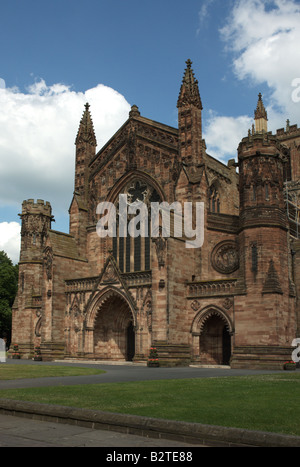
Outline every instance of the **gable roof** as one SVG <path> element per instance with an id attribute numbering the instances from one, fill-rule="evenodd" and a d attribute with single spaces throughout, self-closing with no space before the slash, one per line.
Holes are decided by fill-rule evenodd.
<path id="1" fill-rule="evenodd" d="M 129 117 L 117 131 L 97 153 L 89 163 L 91 178 L 110 162 L 121 148 L 126 145 L 130 144 L 130 134 L 133 133 L 135 138 L 142 138 L 150 143 L 160 145 L 179 153 L 179 133 L 178 129 L 142 116 L 141 116 L 137 106 L 133 105 L 129 114 Z M 230 182 L 238 176 L 225 164 L 211 156 L 205 150 L 204 157 L 204 166 L 220 174 Z M 187 173 L 188 178 L 191 183 L 196 183 L 201 180 L 203 173 L 203 168 L 201 165 L 195 173 L 191 173 L 188 169 Z"/>
<path id="2" fill-rule="evenodd" d="M 89 164 L 91 178 L 113 159 L 116 153 L 124 146 L 128 144 L 133 133 L 136 138 L 142 138 L 152 143 L 164 146 L 176 152 L 178 151 L 178 130 L 175 128 L 155 121 L 141 116 L 136 106 L 132 106 L 132 109 L 127 120 L 97 153 L 91 160 Z"/>
<path id="3" fill-rule="evenodd" d="M 76 244 L 75 239 L 72 235 L 52 230 L 49 230 L 48 235 L 48 241 L 51 247 L 52 247 L 53 255 L 72 259 L 76 260 L 85 261 L 85 259 L 80 257 L 78 251 Z"/>

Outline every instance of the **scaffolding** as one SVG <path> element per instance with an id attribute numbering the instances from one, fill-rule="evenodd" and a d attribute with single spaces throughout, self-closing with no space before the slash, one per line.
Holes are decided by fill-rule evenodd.
<path id="1" fill-rule="evenodd" d="M 300 238 L 300 180 L 296 181 L 291 181 L 285 182 L 284 187 L 284 197 L 286 205 L 287 215 L 289 223 L 290 233 L 291 236 L 297 239 Z"/>

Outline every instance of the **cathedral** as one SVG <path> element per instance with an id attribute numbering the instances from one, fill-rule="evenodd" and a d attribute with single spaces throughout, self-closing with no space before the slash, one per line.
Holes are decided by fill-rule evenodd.
<path id="1" fill-rule="evenodd" d="M 74 193 L 70 194 L 69 234 L 51 229 L 53 216 L 50 202 L 30 199 L 23 201 L 21 215 L 21 243 L 18 292 L 13 308 L 12 343 L 18 346 L 22 358 L 33 358 L 36 347 L 40 347 L 42 360 L 128 361 L 146 364 L 151 347 L 156 347 L 160 366 L 215 365 L 228 365 L 232 368 L 281 369 L 285 361 L 291 360 L 293 340 L 299 336 L 300 253 L 297 195 L 300 185 L 300 128 L 288 123 L 274 134 L 267 129 L 268 120 L 261 94 L 259 94 L 252 127 L 238 145 L 236 160 L 231 158 L 226 165 L 208 155 L 202 133 L 202 103 L 191 60 L 187 60 L 177 102 L 178 114 L 178 129 L 143 117 L 137 106 L 132 105 L 128 118 L 110 140 L 97 152 L 97 143 L 89 103 L 85 105 L 76 138 Z M 176 211 L 169 210 L 170 231 L 167 236 L 160 223 L 155 236 L 151 236 L 151 216 L 148 217 L 148 235 L 120 235 L 118 215 L 113 235 L 99 235 L 97 228 L 100 218 L 98 204 L 108 202 L 119 213 L 120 194 L 125 195 L 129 206 L 138 200 L 150 210 L 152 203 L 203 205 L 203 240 L 198 248 L 187 248 L 185 232 L 175 236 Z M 129 213 L 127 223 L 133 219 Z"/>

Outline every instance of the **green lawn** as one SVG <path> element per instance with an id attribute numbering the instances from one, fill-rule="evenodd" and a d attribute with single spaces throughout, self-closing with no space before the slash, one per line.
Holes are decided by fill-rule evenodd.
<path id="1" fill-rule="evenodd" d="M 53 377 L 51 376 L 73 376 L 90 375 L 106 373 L 102 370 L 90 368 L 76 367 L 56 366 L 33 365 L 28 364 L 24 365 L 12 364 L 5 363 L 0 365 L 0 380 L 8 380 L 28 378 Z"/>
<path id="2" fill-rule="evenodd" d="M 279 374 L 259 376 L 193 379 L 183 380 L 171 380 L 107 384 L 67 386 L 22 389 L 0 390 L 0 397 L 77 407 L 177 420 L 274 432 L 296 435 L 300 436 L 300 400 L 299 396 L 300 384 L 300 372 L 284 372 Z"/>

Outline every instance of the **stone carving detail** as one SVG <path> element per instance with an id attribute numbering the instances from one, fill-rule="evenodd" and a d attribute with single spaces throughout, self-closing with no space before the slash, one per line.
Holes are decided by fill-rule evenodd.
<path id="1" fill-rule="evenodd" d="M 44 258 L 44 262 L 46 273 L 47 278 L 48 280 L 52 279 L 52 271 L 53 255 L 52 248 L 48 247 L 45 250 Z"/>
<path id="2" fill-rule="evenodd" d="M 197 300 L 193 300 L 193 302 L 191 304 L 191 308 L 195 311 L 197 311 L 200 307 L 200 302 Z"/>
<path id="3" fill-rule="evenodd" d="M 41 337 L 42 323 L 42 314 L 40 310 L 36 312 L 36 315 L 38 319 L 36 323 L 35 330 L 35 336 L 37 337 Z"/>
<path id="4" fill-rule="evenodd" d="M 228 297 L 224 300 L 223 305 L 223 307 L 227 310 L 228 310 L 232 307 L 233 303 L 231 299 Z"/>
<path id="5" fill-rule="evenodd" d="M 237 244 L 233 241 L 225 241 L 218 244 L 214 249 L 212 253 L 212 264 L 215 270 L 221 273 L 225 274 L 229 274 L 233 272 L 238 269 L 239 265 L 239 258 Z"/>
<path id="6" fill-rule="evenodd" d="M 129 131 L 128 137 L 127 148 L 127 170 L 133 170 L 137 168 L 136 153 L 137 150 L 136 133 L 134 128 Z"/>
<path id="7" fill-rule="evenodd" d="M 148 291 L 146 294 L 143 304 L 143 310 L 145 314 L 147 325 L 149 332 L 153 331 L 152 330 L 152 301 L 151 292 L 149 288 Z"/>
<path id="8" fill-rule="evenodd" d="M 49 221 L 44 215 L 38 214 L 23 214 L 22 217 L 22 221 L 21 236 L 31 235 L 35 236 L 40 235 L 43 241 L 47 234 L 47 230 L 50 228 Z"/>
<path id="9" fill-rule="evenodd" d="M 156 243 L 155 244 L 157 257 L 158 261 L 159 268 L 164 267 L 165 263 L 166 243 L 167 243 L 166 239 L 161 236 L 160 236 L 152 240 Z"/>
<path id="10" fill-rule="evenodd" d="M 144 125 L 140 123 L 137 126 L 137 128 L 138 134 L 145 138 L 153 140 L 165 145 L 170 146 L 177 147 L 178 143 L 178 137 L 176 133 L 172 134 L 168 132 L 160 131 L 157 129 L 151 128 L 147 125 Z"/>
<path id="11" fill-rule="evenodd" d="M 199 322 L 200 328 L 200 334 L 203 334 L 205 326 L 205 324 L 212 316 L 216 316 L 223 321 L 226 327 L 227 330 L 231 335 L 232 331 L 232 327 L 229 320 L 227 318 L 223 313 L 213 308 L 211 309 L 210 309 L 202 315 L 198 322 Z"/>
<path id="12" fill-rule="evenodd" d="M 95 224 L 96 222 L 96 215 L 97 201 L 98 197 L 97 188 L 95 182 L 95 180 L 93 180 L 91 185 L 90 188 L 89 210 L 89 219 L 92 224 Z"/>
<path id="13" fill-rule="evenodd" d="M 102 278 L 102 282 L 116 282 L 118 279 L 118 277 L 114 267 L 112 263 L 109 263 L 104 273 Z"/>
<path id="14" fill-rule="evenodd" d="M 177 156 L 174 160 L 173 166 L 171 171 L 172 175 L 172 179 L 173 181 L 177 181 L 178 178 L 180 173 L 181 166 L 179 162 Z"/>

